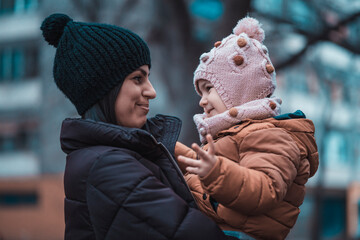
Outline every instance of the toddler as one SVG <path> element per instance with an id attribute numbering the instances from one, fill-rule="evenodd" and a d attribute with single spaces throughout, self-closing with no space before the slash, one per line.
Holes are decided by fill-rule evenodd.
<path id="1" fill-rule="evenodd" d="M 265 34 L 259 22 L 255 18 L 246 17 L 238 22 L 232 33 L 221 41 L 216 42 L 210 52 L 201 55 L 199 65 L 194 74 L 194 83 L 196 91 L 201 97 L 199 105 L 204 109 L 204 113 L 195 115 L 194 119 L 203 145 L 201 149 L 196 143 L 189 148 L 178 142 L 176 146 L 175 153 L 180 166 L 185 173 L 185 178 L 201 210 L 214 220 L 223 229 L 226 234 L 239 239 L 284 239 L 294 225 L 300 212 L 299 208 L 305 197 L 305 183 L 316 173 L 318 166 L 318 154 L 314 134 L 314 124 L 300 111 L 290 114 L 279 115 L 281 100 L 272 96 L 276 86 L 276 78 L 274 68 L 270 60 L 267 49 L 263 44 Z"/>

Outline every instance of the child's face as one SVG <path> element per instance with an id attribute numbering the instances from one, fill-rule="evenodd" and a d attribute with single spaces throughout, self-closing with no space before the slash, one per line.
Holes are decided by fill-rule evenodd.
<path id="1" fill-rule="evenodd" d="M 201 95 L 201 99 L 199 103 L 199 105 L 203 108 L 205 113 L 207 117 L 211 117 L 221 113 L 227 110 L 227 109 L 216 90 L 210 82 L 206 80 L 202 79 L 198 81 L 198 88 Z"/>

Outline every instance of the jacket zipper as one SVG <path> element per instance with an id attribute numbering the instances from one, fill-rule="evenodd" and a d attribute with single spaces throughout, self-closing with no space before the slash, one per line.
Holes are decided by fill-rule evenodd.
<path id="1" fill-rule="evenodd" d="M 182 173 L 175 160 L 172 156 L 168 150 L 162 143 L 157 141 L 154 136 L 153 136 L 150 134 L 151 137 L 156 144 L 160 146 L 160 147 L 165 153 L 168 158 L 177 172 L 180 177 L 181 180 L 188 190 L 191 196 L 196 208 L 198 209 L 198 206 L 194 197 L 189 187 L 184 178 Z"/>

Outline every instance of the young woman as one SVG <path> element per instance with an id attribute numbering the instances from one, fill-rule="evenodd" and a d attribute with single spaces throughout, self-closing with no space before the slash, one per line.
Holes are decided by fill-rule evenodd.
<path id="1" fill-rule="evenodd" d="M 58 87 L 74 105 L 82 119 L 64 119 L 61 132 L 61 147 L 67 155 L 64 179 L 65 193 L 65 239 L 222 239 L 226 238 L 216 224 L 198 210 L 195 202 L 173 157 L 174 147 L 179 134 L 181 121 L 174 117 L 159 115 L 147 120 L 150 100 L 156 97 L 156 93 L 149 80 L 151 62 L 149 50 L 146 43 L 136 34 L 128 30 L 111 25 L 75 22 L 64 14 L 54 14 L 45 19 L 41 27 L 45 40 L 57 48 L 54 64 L 54 78 Z"/>

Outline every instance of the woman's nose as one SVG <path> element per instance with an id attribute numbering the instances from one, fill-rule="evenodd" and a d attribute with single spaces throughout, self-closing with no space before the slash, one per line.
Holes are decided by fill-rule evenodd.
<path id="1" fill-rule="evenodd" d="M 150 81 L 147 81 L 146 87 L 145 88 L 143 92 L 143 95 L 148 98 L 151 99 L 157 98 L 156 97 L 156 92 L 152 85 Z"/>

